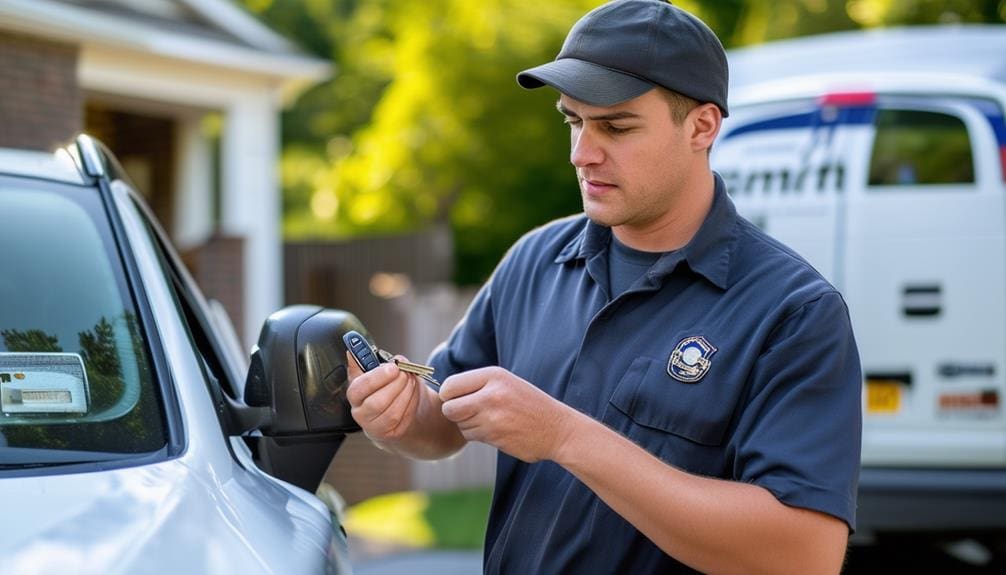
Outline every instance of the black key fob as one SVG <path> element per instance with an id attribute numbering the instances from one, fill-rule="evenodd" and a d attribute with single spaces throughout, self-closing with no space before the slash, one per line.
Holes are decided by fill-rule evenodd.
<path id="1" fill-rule="evenodd" d="M 376 368 L 382 363 L 392 361 L 391 353 L 373 347 L 358 331 L 350 330 L 343 335 L 343 340 L 346 347 L 363 372 L 367 372 Z M 399 368 L 418 377 L 426 383 L 430 388 L 439 393 L 440 383 L 428 374 L 411 371 L 405 366 L 399 365 Z"/>
<path id="2" fill-rule="evenodd" d="M 376 354 L 375 349 L 360 333 L 354 330 L 350 330 L 343 335 L 344 344 L 363 372 L 371 371 L 380 365 L 381 361 Z"/>

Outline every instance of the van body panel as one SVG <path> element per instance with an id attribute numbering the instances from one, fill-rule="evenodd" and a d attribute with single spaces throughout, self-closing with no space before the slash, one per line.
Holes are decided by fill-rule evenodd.
<path id="1" fill-rule="evenodd" d="M 852 108 L 841 110 L 823 109 L 812 98 L 785 103 L 735 109 L 723 128 L 722 137 L 713 150 L 713 164 L 720 172 L 740 213 L 769 234 L 795 249 L 828 280 L 841 289 L 843 271 L 839 263 L 844 234 L 845 189 L 851 178 L 858 178 L 862 162 L 858 156 L 870 128 L 863 120 L 870 117 L 868 109 Z"/>
<path id="2" fill-rule="evenodd" d="M 959 121 L 967 136 L 974 165 L 972 181 L 959 183 L 876 185 L 867 178 L 851 186 L 847 202 L 847 237 L 843 293 L 848 302 L 866 376 L 863 461 L 867 465 L 981 467 L 1006 464 L 1006 428 L 1001 407 L 1006 349 L 1006 264 L 1006 204 L 997 159 L 998 144 L 989 118 L 970 99 L 935 96 L 878 96 L 878 111 L 921 112 Z M 870 405 L 878 386 L 893 396 L 887 405 Z M 881 161 L 875 148 L 882 139 L 875 126 L 871 135 L 871 160 Z M 999 397 L 997 402 L 982 403 L 982 395 Z"/>
<path id="3" fill-rule="evenodd" d="M 800 39 L 731 53 L 732 83 L 731 116 L 725 120 L 711 157 L 740 213 L 802 255 L 841 291 L 848 304 L 865 372 L 862 468 L 858 513 L 860 531 L 1006 529 L 1006 238 L 1006 53 L 988 46 L 1006 46 L 1006 27 L 984 27 L 955 33 L 939 30 L 834 35 L 819 39 Z M 868 43 L 879 60 L 853 56 Z M 935 40 L 948 34 L 954 37 L 953 46 Z M 965 52 L 982 60 L 960 61 Z"/>
<path id="4" fill-rule="evenodd" d="M 1006 353 L 1006 207 L 999 159 L 1003 127 L 1001 107 L 992 99 L 950 96 L 871 93 L 875 96 L 867 104 L 829 105 L 827 96 L 741 105 L 726 123 L 714 153 L 714 167 L 720 170 L 739 211 L 773 236 L 795 249 L 841 291 L 848 302 L 866 376 L 863 459 L 866 465 L 985 467 L 1006 464 L 1006 428 L 1002 409 L 1004 357 Z M 878 149 L 883 146 L 911 145 L 919 139 L 910 122 L 917 117 L 937 121 L 937 130 L 957 130 L 971 168 L 959 168 L 965 181 L 933 184 L 913 181 L 926 176 L 915 166 L 876 167 L 897 153 Z M 892 132 L 908 144 L 889 143 L 885 133 Z M 886 394 L 887 403 L 870 403 L 879 391 Z M 923 133 L 921 137 L 939 138 L 943 132 Z"/>

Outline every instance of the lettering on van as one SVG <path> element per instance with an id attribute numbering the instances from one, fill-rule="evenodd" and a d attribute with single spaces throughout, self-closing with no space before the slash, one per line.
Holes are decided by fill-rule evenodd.
<path id="1" fill-rule="evenodd" d="M 998 391 L 994 389 L 976 390 L 977 391 L 941 393 L 938 397 L 938 415 L 942 417 L 966 417 L 981 418 L 999 415 L 1000 405 L 1000 400 Z"/>
<path id="2" fill-rule="evenodd" d="M 843 192 L 845 183 L 845 165 L 839 162 L 815 166 L 809 165 L 798 168 L 783 167 L 779 168 L 756 168 L 749 170 L 725 170 L 720 173 L 730 195 L 748 195 L 760 193 L 798 194 L 811 191 L 822 193 L 829 191 Z"/>

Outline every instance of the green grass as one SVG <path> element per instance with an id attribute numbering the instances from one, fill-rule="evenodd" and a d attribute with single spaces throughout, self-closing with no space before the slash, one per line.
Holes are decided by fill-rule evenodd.
<path id="1" fill-rule="evenodd" d="M 351 507 L 347 510 L 344 526 L 352 534 L 389 543 L 425 548 L 478 549 L 482 547 L 491 497 L 491 489 L 478 489 L 436 492 L 406 492 L 387 494 L 369 499 Z"/>

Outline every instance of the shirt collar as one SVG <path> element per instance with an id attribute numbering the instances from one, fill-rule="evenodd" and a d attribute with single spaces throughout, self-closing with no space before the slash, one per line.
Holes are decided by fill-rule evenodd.
<path id="1" fill-rule="evenodd" d="M 737 213 L 732 201 L 727 195 L 724 184 L 719 175 L 714 173 L 714 197 L 711 209 L 694 237 L 681 249 L 666 254 L 657 261 L 648 273 L 653 279 L 658 280 L 671 273 L 680 261 L 685 260 L 692 271 L 701 275 L 719 288 L 724 289 L 728 286 L 730 260 L 736 244 L 737 226 Z M 589 259 L 607 247 L 611 237 L 611 229 L 588 220 L 580 232 L 570 240 L 555 259 L 555 263 L 565 263 L 575 259 Z"/>

